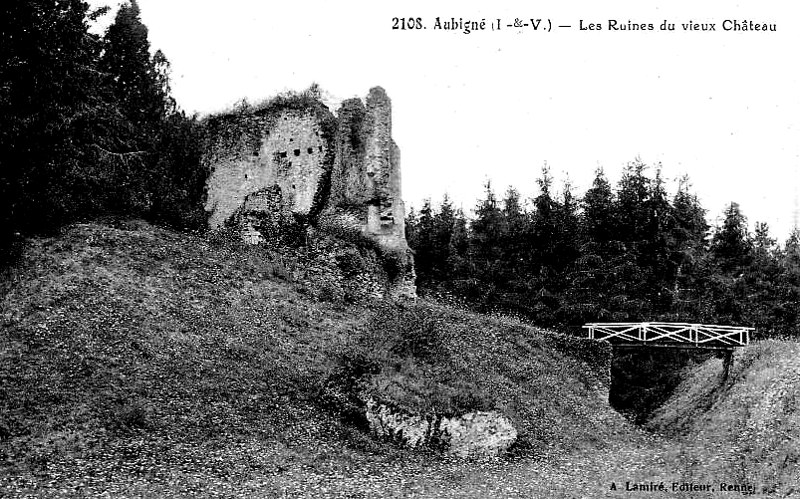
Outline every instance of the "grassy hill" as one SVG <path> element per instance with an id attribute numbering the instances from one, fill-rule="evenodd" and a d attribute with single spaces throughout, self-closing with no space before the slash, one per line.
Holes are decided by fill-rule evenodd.
<path id="1" fill-rule="evenodd" d="M 106 225 L 86 224 L 72 227 L 56 238 L 30 240 L 22 260 L 3 283 L 0 349 L 0 495 L 81 496 L 262 496 L 357 497 L 454 496 L 513 495 L 514 491 L 568 497 L 575 478 L 560 467 L 574 453 L 609 452 L 622 441 L 635 443 L 648 437 L 610 409 L 601 392 L 609 347 L 553 335 L 508 318 L 491 318 L 424 302 L 402 304 L 365 300 L 355 304 L 320 293 L 295 278 L 293 258 L 252 247 L 180 234 L 135 221 Z M 370 393 L 407 409 L 452 414 L 475 409 L 498 409 L 512 419 L 520 434 L 511 456 L 486 466 L 450 459 L 433 450 L 412 453 L 366 436 L 356 393 Z M 507 479 L 513 469 L 517 482 Z"/>
<path id="2" fill-rule="evenodd" d="M 483 316 L 423 301 L 400 303 L 344 299 L 350 295 L 317 289 L 325 279 L 310 280 L 296 255 L 189 236 L 137 222 L 75 225 L 56 238 L 29 240 L 23 258 L 2 283 L 0 354 L 0 496 L 19 497 L 550 497 L 632 497 L 625 484 L 665 483 L 667 497 L 720 497 L 720 483 L 752 485 L 755 497 L 791 497 L 800 493 L 797 394 L 800 383 L 800 345 L 787 341 L 764 341 L 738 352 L 730 376 L 723 381 L 720 359 L 690 364 L 674 394 L 642 428 L 631 424 L 610 408 L 604 396 L 609 357 L 608 346 L 558 336 L 509 318 Z M 469 410 L 495 409 L 510 417 L 520 434 L 509 456 L 488 463 L 450 458 L 435 449 L 408 451 L 367 436 L 360 396 L 368 394 L 407 410 L 457 415 Z M 672 484 L 710 484 L 715 492 L 672 491 Z"/>

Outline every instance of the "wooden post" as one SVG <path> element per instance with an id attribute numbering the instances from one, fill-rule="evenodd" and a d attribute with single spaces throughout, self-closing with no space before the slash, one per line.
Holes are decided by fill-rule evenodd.
<path id="1" fill-rule="evenodd" d="M 723 362 L 723 372 L 722 383 L 726 382 L 729 376 L 730 372 L 733 362 L 733 349 L 725 350 Z"/>

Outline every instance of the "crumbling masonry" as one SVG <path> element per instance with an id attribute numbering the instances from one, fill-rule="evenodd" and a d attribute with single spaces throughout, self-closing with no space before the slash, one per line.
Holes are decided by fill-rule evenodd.
<path id="1" fill-rule="evenodd" d="M 211 229 L 238 223 L 246 242 L 258 243 L 264 237 L 250 222 L 253 217 L 266 213 L 290 214 L 294 219 L 315 225 L 339 226 L 345 230 L 355 230 L 375 242 L 384 252 L 398 255 L 405 268 L 401 294 L 413 294 L 413 262 L 405 237 L 405 210 L 401 195 L 400 160 L 399 150 L 391 136 L 391 103 L 383 88 L 377 87 L 370 90 L 365 102 L 357 98 L 344 101 L 335 117 L 317 98 L 306 96 L 278 98 L 261 107 L 210 118 L 210 141 L 204 160 L 211 170 L 207 186 L 207 209 Z"/>

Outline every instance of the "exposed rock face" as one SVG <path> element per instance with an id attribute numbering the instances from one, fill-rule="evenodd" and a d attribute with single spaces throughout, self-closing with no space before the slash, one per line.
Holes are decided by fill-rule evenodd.
<path id="1" fill-rule="evenodd" d="M 448 453 L 461 457 L 493 457 L 501 455 L 516 441 L 517 431 L 506 417 L 494 411 L 468 413 L 462 416 L 453 418 L 438 416 L 410 414 L 388 407 L 369 398 L 366 405 L 366 416 L 371 430 L 376 436 L 388 439 L 412 448 L 417 448 L 424 445 L 444 448 Z"/>
<path id="2" fill-rule="evenodd" d="M 477 456 L 495 456 L 503 453 L 517 439 L 517 432 L 509 420 L 495 412 L 475 412 L 466 414 L 458 418 L 442 418 L 439 426 L 442 433 L 449 436 L 450 452 L 460 457 Z"/>
<path id="3" fill-rule="evenodd" d="M 370 90 L 365 102 L 355 99 L 344 101 L 336 118 L 318 100 L 286 99 L 246 113 L 225 115 L 213 118 L 218 126 L 213 130 L 205 160 L 211 167 L 206 208 L 211 230 L 232 222 L 238 225 L 245 241 L 256 244 L 266 240 L 255 220 L 261 214 L 290 214 L 313 225 L 354 227 L 364 236 L 376 242 L 383 251 L 391 253 L 402 269 L 391 294 L 415 295 L 413 260 L 405 238 L 405 212 L 401 194 L 399 151 L 391 136 L 391 103 L 383 88 L 377 87 Z"/>

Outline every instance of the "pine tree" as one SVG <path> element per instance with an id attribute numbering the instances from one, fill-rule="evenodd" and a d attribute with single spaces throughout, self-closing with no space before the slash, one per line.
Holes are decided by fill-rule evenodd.
<path id="1" fill-rule="evenodd" d="M 147 26 L 142 23 L 140 9 L 136 0 L 119 7 L 114 21 L 108 28 L 103 39 L 103 52 L 97 64 L 105 77 L 106 88 L 118 111 L 108 115 L 104 125 L 114 140 L 103 144 L 103 159 L 116 174 L 111 184 L 109 210 L 144 215 L 152 219 L 183 227 L 201 228 L 204 224 L 203 202 L 205 194 L 202 185 L 209 174 L 200 163 L 201 127 L 197 120 L 178 113 L 175 103 L 170 95 L 169 62 L 159 49 L 151 57 Z"/>
<path id="2" fill-rule="evenodd" d="M 702 293 L 704 275 L 709 270 L 705 268 L 707 238 L 709 227 L 705 217 L 706 211 L 702 206 L 696 194 L 690 193 L 690 183 L 687 176 L 683 176 L 679 181 L 678 189 L 672 201 L 674 223 L 672 231 L 673 246 L 670 257 L 675 267 L 675 279 L 673 285 L 673 316 L 680 320 L 699 320 L 698 304 Z"/>
<path id="3" fill-rule="evenodd" d="M 777 240 L 771 236 L 768 224 L 765 222 L 756 222 L 753 240 L 754 257 L 757 259 L 769 259 L 773 254 Z"/>
<path id="4" fill-rule="evenodd" d="M 628 250 L 632 253 L 638 252 L 639 246 L 646 237 L 646 227 L 650 218 L 650 212 L 647 202 L 650 192 L 650 180 L 643 174 L 647 166 L 638 158 L 626 165 L 619 185 L 617 195 L 617 217 L 619 221 L 619 231 L 616 238 L 627 243 Z"/>
<path id="5" fill-rule="evenodd" d="M 616 236 L 618 229 L 617 213 L 615 209 L 615 199 L 611 186 L 602 169 L 598 169 L 591 188 L 583 195 L 581 224 L 584 244 L 591 246 L 587 250 L 592 253 L 606 254 L 610 251 L 612 242 Z"/>
<path id="6" fill-rule="evenodd" d="M 412 206 L 406 216 L 404 225 L 405 227 L 405 237 L 410 248 L 414 249 L 417 247 L 418 239 L 418 217 L 416 211 L 413 206 Z"/>
<path id="7" fill-rule="evenodd" d="M 679 181 L 679 187 L 672 201 L 674 222 L 673 235 L 677 251 L 697 252 L 703 249 L 706 245 L 709 227 L 705 217 L 706 211 L 701 205 L 697 196 L 689 191 L 690 185 L 688 177 L 684 176 Z M 692 258 L 688 253 L 686 258 Z"/>
<path id="8" fill-rule="evenodd" d="M 519 192 L 509 185 L 502 202 L 502 212 L 507 230 L 502 244 L 503 250 L 503 260 L 516 279 L 523 278 L 527 268 L 528 247 L 527 243 L 528 235 L 531 229 L 528 216 L 524 209 Z"/>
<path id="9" fill-rule="evenodd" d="M 551 191 L 553 180 L 546 164 L 542 169 L 542 176 L 537 181 L 539 193 L 533 200 L 532 229 L 532 237 L 530 241 L 532 266 L 533 273 L 546 279 L 546 276 L 553 272 L 556 265 L 557 242 L 558 236 L 557 203 L 552 196 Z"/>
<path id="10" fill-rule="evenodd" d="M 645 204 L 647 211 L 647 220 L 643 235 L 642 250 L 639 260 L 639 265 L 646 271 L 647 287 L 648 296 L 657 313 L 669 311 L 672 304 L 677 267 L 676 263 L 672 257 L 675 245 L 674 234 L 675 222 L 673 208 L 669 202 L 659 168 L 656 172 L 655 178 L 650 182 L 647 198 Z"/>
<path id="11" fill-rule="evenodd" d="M 149 219 L 183 230 L 202 231 L 207 227 L 207 213 L 205 212 L 206 184 L 210 171 L 202 162 L 202 144 L 204 140 L 203 125 L 194 117 L 189 118 L 181 113 L 175 112 L 169 115 L 163 123 L 155 145 L 155 153 L 152 158 L 152 174 L 147 187 L 151 196 Z"/>
<path id="12" fill-rule="evenodd" d="M 455 211 L 452 235 L 449 249 L 450 260 L 448 263 L 449 268 L 452 269 L 452 275 L 447 279 L 450 281 L 459 281 L 470 278 L 473 271 L 470 265 L 469 254 L 470 236 L 468 226 L 468 221 L 462 209 L 459 208 Z"/>
<path id="13" fill-rule="evenodd" d="M 778 263 L 780 267 L 780 277 L 777 284 L 779 300 L 772 314 L 773 320 L 780 324 L 783 333 L 795 336 L 800 328 L 800 309 L 797 305 L 800 301 L 800 231 L 796 226 L 791 232 L 784 245 L 783 249 L 778 254 Z"/>
<path id="14" fill-rule="evenodd" d="M 800 229 L 794 227 L 786 241 L 784 246 L 783 257 L 782 259 L 790 265 L 796 266 L 800 269 Z"/>
<path id="15" fill-rule="evenodd" d="M 597 168 L 592 186 L 583 196 L 580 220 L 580 255 L 570 277 L 572 302 L 580 305 L 589 315 L 588 320 L 601 320 L 606 318 L 604 312 L 615 281 L 614 269 L 614 261 L 617 256 L 619 244 L 616 240 L 619 224 L 617 217 L 616 201 L 613 190 L 602 169 Z"/>
<path id="16" fill-rule="evenodd" d="M 164 55 L 159 50 L 154 56 L 150 56 L 150 44 L 148 40 L 148 28 L 141 22 L 140 9 L 136 0 L 131 0 L 130 4 L 124 4 L 119 8 L 114 21 L 109 27 L 104 37 L 104 50 L 99 62 L 100 69 L 106 73 L 106 82 L 113 93 L 123 114 L 137 129 L 144 127 L 146 133 L 151 133 L 166 116 L 172 105 L 168 94 L 169 86 L 167 73 L 169 64 Z"/>
<path id="17" fill-rule="evenodd" d="M 451 272 L 450 264 L 451 262 L 450 254 L 455 220 L 455 211 L 449 198 L 446 193 L 434 216 L 433 225 L 432 252 L 432 279 L 438 283 L 442 283 L 449 279 Z"/>
<path id="18" fill-rule="evenodd" d="M 723 223 L 715 232 L 712 238 L 710 249 L 716 261 L 725 272 L 731 272 L 748 265 L 752 256 L 752 243 L 747 226 L 747 222 L 737 203 L 733 202 L 725 209 Z"/>
<path id="19" fill-rule="evenodd" d="M 90 125 L 102 104 L 98 98 L 100 84 L 95 62 L 100 49 L 99 38 L 89 33 L 89 22 L 103 11 L 90 15 L 87 3 L 77 0 L 31 0 L 4 2 L 0 8 L 0 112 L 3 122 L 0 132 L 0 239 L 7 242 L 14 232 L 31 233 L 51 230 L 89 211 L 95 201 L 92 195 L 93 182 L 87 182 L 84 173 L 94 164 L 93 147 L 98 141 L 96 130 Z"/>
<path id="20" fill-rule="evenodd" d="M 565 181 L 561 198 L 561 202 L 556 205 L 556 217 L 558 230 L 557 234 L 556 253 L 556 264 L 560 273 L 573 263 L 580 255 L 580 222 L 578 210 L 578 202 L 573 195 L 570 183 Z"/>
<path id="21" fill-rule="evenodd" d="M 479 280 L 486 284 L 501 284 L 507 281 L 508 271 L 504 263 L 502 242 L 506 234 L 505 220 L 490 182 L 486 182 L 485 187 L 485 198 L 479 202 L 475 209 L 475 217 L 472 221 L 470 229 L 471 237 L 470 256 Z"/>
<path id="22" fill-rule="evenodd" d="M 782 299 L 784 284 L 781 273 L 782 269 L 777 257 L 776 240 L 770 236 L 768 224 L 761 222 L 756 222 L 752 245 L 752 258 L 744 273 L 744 285 L 747 295 L 744 305 L 746 312 L 746 319 L 747 323 L 756 327 L 763 334 L 770 335 L 783 329 L 784 325 L 778 317 L 783 306 Z"/>
<path id="23" fill-rule="evenodd" d="M 420 288 L 424 288 L 430 284 L 434 278 L 434 233 L 435 229 L 434 224 L 434 214 L 430 199 L 425 199 L 419 213 L 418 220 L 416 224 L 416 239 L 414 248 L 415 254 L 415 264 L 417 276 L 417 284 Z"/>

